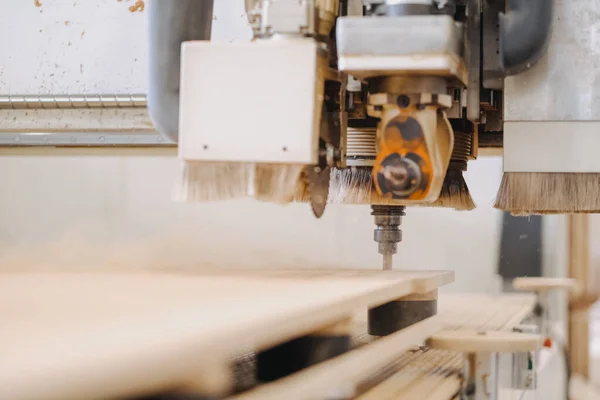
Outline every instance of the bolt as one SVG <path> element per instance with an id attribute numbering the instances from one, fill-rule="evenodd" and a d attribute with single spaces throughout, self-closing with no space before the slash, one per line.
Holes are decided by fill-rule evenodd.
<path id="1" fill-rule="evenodd" d="M 401 108 L 407 108 L 410 104 L 410 98 L 406 95 L 399 95 L 397 99 L 397 105 Z"/>

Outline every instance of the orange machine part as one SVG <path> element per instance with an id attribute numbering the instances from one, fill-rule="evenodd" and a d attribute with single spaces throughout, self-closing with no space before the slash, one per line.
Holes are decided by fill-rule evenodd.
<path id="1" fill-rule="evenodd" d="M 410 110 L 401 110 L 401 114 L 389 121 L 379 142 L 379 151 L 373 169 L 373 176 L 377 192 L 382 196 L 388 198 L 395 198 L 392 193 L 383 193 L 382 189 L 379 184 L 377 177 L 383 168 L 382 163 L 389 155 L 397 154 L 403 157 L 410 153 L 417 155 L 421 160 L 419 165 L 424 183 L 407 197 L 402 199 L 409 200 L 423 200 L 429 192 L 431 187 L 433 172 L 433 165 L 430 158 L 429 151 L 422 128 L 419 126 L 420 135 L 413 132 L 402 132 L 398 125 L 403 125 L 411 118 L 411 114 Z M 417 122 L 417 120 L 413 118 L 413 121 Z"/>

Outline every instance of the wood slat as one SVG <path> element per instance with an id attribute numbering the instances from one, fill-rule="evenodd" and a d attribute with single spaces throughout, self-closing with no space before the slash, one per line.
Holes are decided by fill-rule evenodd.
<path id="1" fill-rule="evenodd" d="M 543 292 L 560 289 L 575 293 L 579 290 L 579 285 L 576 279 L 570 278 L 535 277 L 521 277 L 513 279 L 513 288 L 522 291 L 530 291 Z"/>
<path id="2" fill-rule="evenodd" d="M 401 366 L 391 377 L 359 396 L 356 400 L 372 400 L 433 399 L 439 398 L 447 400 L 459 390 L 461 382 L 460 374 L 462 369 L 463 360 L 461 355 L 457 353 L 439 350 L 429 350 L 425 352 L 418 352 L 406 363 Z"/>
<path id="3" fill-rule="evenodd" d="M 531 313 L 535 305 L 535 296 L 526 294 L 480 295 L 469 295 L 447 294 L 440 298 L 438 307 L 445 329 L 454 330 L 464 329 L 469 330 L 512 331 L 525 317 Z"/>
<path id="4" fill-rule="evenodd" d="M 491 353 L 498 352 L 503 353 L 524 352 L 528 352 L 536 350 L 540 347 L 541 341 L 539 335 L 500 331 L 484 331 L 452 330 L 446 330 L 433 334 L 427 341 L 427 345 L 436 349 L 441 349 L 467 353 Z"/>

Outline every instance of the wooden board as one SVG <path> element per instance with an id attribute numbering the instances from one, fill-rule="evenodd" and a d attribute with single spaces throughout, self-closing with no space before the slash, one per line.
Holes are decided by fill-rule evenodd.
<path id="1" fill-rule="evenodd" d="M 432 348 L 468 353 L 490 353 L 497 352 L 501 353 L 528 352 L 538 350 L 541 344 L 541 340 L 539 335 L 512 332 L 498 331 L 449 330 L 446 330 L 433 334 L 427 341 L 427 345 Z"/>
<path id="2" fill-rule="evenodd" d="M 429 291 L 454 279 L 451 272 L 344 271 L 273 272 L 215 273 L 203 275 L 137 274 L 0 274 L 0 398 L 39 399 L 87 399 L 125 396 L 190 384 L 201 379 L 202 372 L 216 366 L 220 367 L 230 359 L 248 349 L 259 350 L 314 331 L 347 318 L 357 309 L 375 306 L 412 293 Z"/>
<path id="3" fill-rule="evenodd" d="M 522 277 L 513 279 L 513 288 L 522 291 L 529 291 L 544 292 L 552 290 L 563 289 L 572 292 L 577 292 L 579 287 L 577 281 L 572 278 L 560 278 L 538 277 Z"/>
<path id="4" fill-rule="evenodd" d="M 347 278 L 364 280 L 388 281 L 411 280 L 412 284 L 412 293 L 419 294 L 425 294 L 437 289 L 454 281 L 454 272 L 450 271 L 415 271 L 405 270 L 385 271 L 372 269 L 368 270 L 344 269 L 329 270 L 322 269 L 287 270 L 277 269 L 245 269 L 241 270 L 220 270 L 203 272 L 202 276 L 220 276 L 274 278 L 280 278 L 302 280 L 311 279 L 342 279 Z"/>

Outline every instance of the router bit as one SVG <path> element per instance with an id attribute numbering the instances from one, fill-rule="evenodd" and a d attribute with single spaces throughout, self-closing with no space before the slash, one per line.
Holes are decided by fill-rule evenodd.
<path id="1" fill-rule="evenodd" d="M 397 251 L 397 243 L 402 240 L 402 232 L 399 228 L 402 218 L 405 214 L 405 206 L 372 205 L 372 215 L 374 216 L 376 227 L 374 231 L 374 239 L 378 244 L 378 251 L 383 257 L 383 270 L 392 270 L 392 257 Z"/>

